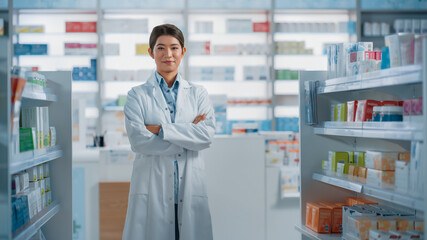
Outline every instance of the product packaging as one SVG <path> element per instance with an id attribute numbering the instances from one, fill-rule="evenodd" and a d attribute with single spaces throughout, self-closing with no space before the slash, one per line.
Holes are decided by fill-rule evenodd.
<path id="1" fill-rule="evenodd" d="M 420 219 L 414 219 L 414 229 L 415 231 L 419 231 L 424 232 L 424 221 Z"/>
<path id="2" fill-rule="evenodd" d="M 313 203 L 307 203 L 306 206 L 306 224 L 305 222 L 306 227 L 310 228 L 311 230 L 312 228 L 312 209 Z"/>
<path id="3" fill-rule="evenodd" d="M 332 203 L 320 202 L 319 204 L 331 209 L 332 213 L 331 224 L 331 232 L 334 233 L 341 233 L 342 231 L 342 206 Z"/>
<path id="4" fill-rule="evenodd" d="M 369 240 L 369 231 L 372 230 L 376 230 L 377 228 L 377 221 L 375 218 L 357 217 L 349 217 L 348 221 L 349 225 L 348 224 L 349 229 L 349 233 L 361 240 Z"/>
<path id="5" fill-rule="evenodd" d="M 409 192 L 414 195 L 419 197 L 423 196 L 424 192 L 424 184 L 425 180 L 424 175 L 424 165 L 423 152 L 422 150 L 424 146 L 423 143 L 419 142 L 412 142 L 411 145 L 411 157 L 409 170 L 410 172 L 409 177 L 410 175 L 409 184 Z"/>
<path id="6" fill-rule="evenodd" d="M 26 172 L 23 172 L 19 173 L 20 190 L 23 191 L 25 191 L 29 186 L 29 179 L 30 181 L 29 174 Z"/>
<path id="7" fill-rule="evenodd" d="M 396 161 L 395 180 L 395 190 L 401 192 L 407 192 L 409 188 L 409 177 L 410 169 L 409 171 L 410 162 L 408 161 Z"/>
<path id="8" fill-rule="evenodd" d="M 43 163 L 43 172 L 45 177 L 48 178 L 50 177 L 50 164 L 48 163 Z"/>
<path id="9" fill-rule="evenodd" d="M 358 174 L 359 180 L 364 179 L 366 179 L 367 175 L 367 168 L 363 167 L 359 167 L 358 170 Z"/>
<path id="10" fill-rule="evenodd" d="M 355 121 L 358 122 L 363 122 L 369 120 L 367 119 L 372 119 L 373 109 L 374 106 L 379 106 L 381 103 L 379 101 L 369 100 L 359 100 L 357 104 L 357 107 Z"/>
<path id="11" fill-rule="evenodd" d="M 393 67 L 409 65 L 414 63 L 414 34 L 404 34 L 398 34 L 390 35 L 385 37 L 385 45 L 389 48 L 390 60 L 390 66 Z"/>
<path id="12" fill-rule="evenodd" d="M 50 146 L 52 146 L 56 145 L 57 141 L 56 134 L 56 128 L 54 127 L 50 127 L 49 130 L 49 140 Z"/>
<path id="13" fill-rule="evenodd" d="M 396 227 L 397 231 L 404 232 L 412 230 L 414 230 L 414 223 L 413 219 L 407 218 L 396 218 Z"/>
<path id="14" fill-rule="evenodd" d="M 389 189 L 394 187 L 395 181 L 395 172 L 393 171 L 383 171 L 369 168 L 367 171 L 367 175 L 366 184 L 369 185 L 377 187 Z"/>
<path id="15" fill-rule="evenodd" d="M 21 188 L 20 179 L 19 175 L 13 175 L 12 178 L 12 189 L 11 187 L 12 195 L 13 195 L 17 194 L 21 192 Z"/>
<path id="16" fill-rule="evenodd" d="M 365 152 L 354 152 L 354 164 L 357 164 L 358 166 L 365 167 Z"/>
<path id="17" fill-rule="evenodd" d="M 359 166 L 350 164 L 349 166 L 348 175 L 348 179 L 351 180 L 357 180 L 357 179 L 359 172 Z"/>
<path id="18" fill-rule="evenodd" d="M 149 44 L 136 44 L 136 55 L 148 55 Z"/>
<path id="19" fill-rule="evenodd" d="M 354 122 L 355 120 L 355 119 L 357 108 L 358 101 L 348 101 L 347 104 L 347 122 Z"/>
<path id="20" fill-rule="evenodd" d="M 379 170 L 383 170 L 394 171 L 395 169 L 395 163 L 397 160 L 398 156 L 398 152 L 387 152 L 371 151 L 367 151 L 365 155 L 365 167 Z"/>
<path id="21" fill-rule="evenodd" d="M 337 172 L 337 164 L 340 163 L 348 163 L 348 152 L 337 152 L 329 151 L 329 157 L 328 159 L 330 163 L 331 169 L 331 171 L 336 172 Z"/>
<path id="22" fill-rule="evenodd" d="M 337 120 L 335 121 L 347 121 L 347 103 L 343 103 L 335 105 L 337 106 Z"/>
<path id="23" fill-rule="evenodd" d="M 349 168 L 350 164 L 344 163 L 337 163 L 337 172 L 343 174 L 348 174 L 349 172 Z"/>
<path id="24" fill-rule="evenodd" d="M 377 220 L 378 226 L 378 230 L 387 232 L 389 231 L 396 230 L 397 227 L 396 220 L 388 218 L 378 218 Z"/>
<path id="25" fill-rule="evenodd" d="M 343 223 L 342 221 L 343 227 L 343 236 L 345 236 L 350 233 L 349 218 L 352 217 L 360 216 L 369 217 L 373 217 L 376 215 L 370 211 L 365 210 L 357 206 L 343 206 L 343 218 L 342 216 Z"/>
<path id="26" fill-rule="evenodd" d="M 331 232 L 331 228 L 332 210 L 329 208 L 316 203 L 313 203 L 311 207 L 312 209 L 312 230 L 319 233 L 329 233 Z"/>
<path id="27" fill-rule="evenodd" d="M 38 176 L 39 171 L 38 173 L 38 169 L 37 167 L 34 167 L 30 168 L 26 170 L 25 170 L 29 176 L 29 181 L 34 182 L 38 181 L 39 178 L 40 180 L 39 174 Z"/>
<path id="28" fill-rule="evenodd" d="M 38 180 L 43 180 L 44 178 L 43 166 L 42 164 L 37 166 L 36 166 L 38 178 Z"/>
<path id="29" fill-rule="evenodd" d="M 22 152 L 36 149 L 36 135 L 35 137 L 36 132 L 35 128 L 20 128 L 20 134 L 19 138 L 20 144 L 20 152 Z"/>
<path id="30" fill-rule="evenodd" d="M 0 36 L 3 36 L 4 34 L 4 19 L 0 18 Z"/>
<path id="31" fill-rule="evenodd" d="M 423 62 L 422 59 L 422 54 L 423 50 L 422 45 L 422 40 L 425 38 L 427 38 L 427 35 L 423 34 L 425 35 L 415 35 L 414 46 L 414 64 L 420 64 Z"/>

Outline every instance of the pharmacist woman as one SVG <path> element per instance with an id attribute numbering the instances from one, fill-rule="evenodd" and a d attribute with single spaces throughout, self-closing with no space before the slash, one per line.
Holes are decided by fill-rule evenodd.
<path id="1" fill-rule="evenodd" d="M 206 90 L 183 79 L 178 72 L 178 68 L 186 51 L 183 34 L 176 26 L 168 24 L 155 26 L 150 36 L 149 43 L 149 54 L 155 61 L 157 68 L 147 82 L 131 89 L 127 96 L 127 100 L 124 110 L 126 128 L 132 150 L 136 153 L 131 180 L 127 213 L 123 236 L 123 240 L 171 240 L 175 239 L 190 240 L 213 240 L 211 221 L 205 179 L 204 162 L 199 151 L 209 147 L 215 131 L 215 125 L 214 112 Z"/>

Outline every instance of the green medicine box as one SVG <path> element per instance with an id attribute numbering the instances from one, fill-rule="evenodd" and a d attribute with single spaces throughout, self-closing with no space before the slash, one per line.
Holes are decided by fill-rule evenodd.
<path id="1" fill-rule="evenodd" d="M 334 152 L 330 151 L 329 154 L 329 160 L 331 164 L 331 171 L 337 172 L 337 164 L 340 163 L 348 164 L 349 155 L 348 152 Z"/>
<path id="2" fill-rule="evenodd" d="M 35 149 L 36 137 L 36 133 L 35 128 L 20 128 L 20 140 L 19 138 L 20 144 L 20 152 L 29 151 L 29 150 L 33 150 Z"/>

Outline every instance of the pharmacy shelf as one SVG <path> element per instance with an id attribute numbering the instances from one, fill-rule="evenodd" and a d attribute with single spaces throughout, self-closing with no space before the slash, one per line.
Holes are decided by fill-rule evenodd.
<path id="1" fill-rule="evenodd" d="M 86 92 L 84 93 L 90 92 L 90 93 L 94 92 L 98 92 L 98 82 L 96 81 L 72 81 L 72 92 L 75 93 L 79 93 Z"/>
<path id="2" fill-rule="evenodd" d="M 298 80 L 276 80 L 275 83 L 274 90 L 275 95 L 298 95 L 299 93 L 299 84 Z"/>
<path id="3" fill-rule="evenodd" d="M 378 188 L 357 182 L 351 181 L 346 178 L 348 177 L 336 176 L 331 176 L 321 173 L 313 173 L 312 178 L 317 181 L 322 182 L 334 186 L 346 189 L 355 192 L 360 193 L 379 199 L 400 205 L 412 208 L 417 210 L 424 211 L 424 200 L 416 197 L 413 197 L 406 193 L 399 193 L 392 190 Z"/>
<path id="4" fill-rule="evenodd" d="M 61 207 L 58 203 L 52 202 L 48 207 L 44 209 L 30 220 L 30 221 L 25 224 L 20 228 L 13 233 L 13 239 L 16 240 L 24 240 L 29 239 L 36 234 L 38 230 L 54 216 L 59 212 Z"/>
<path id="5" fill-rule="evenodd" d="M 59 158 L 63 156 L 63 151 L 57 146 L 54 146 L 46 148 L 23 152 L 15 156 L 10 163 L 10 174 L 15 174 L 26 169 L 36 166 L 40 164 L 54 160 Z"/>
<path id="6" fill-rule="evenodd" d="M 84 55 L 86 54 L 72 55 L 49 55 L 45 54 L 43 55 L 16 55 L 12 56 L 15 58 L 24 57 L 31 57 L 35 58 L 39 57 L 52 58 L 70 58 L 74 57 L 79 58 L 77 57 L 84 58 L 89 58 L 87 57 L 93 58 L 97 58 L 97 56 L 95 55 L 90 54 Z"/>
<path id="7" fill-rule="evenodd" d="M 24 90 L 22 96 L 24 102 L 26 100 L 24 99 L 35 101 L 33 100 L 40 101 L 55 102 L 57 101 L 57 97 L 55 94 L 47 92 L 37 92 L 28 90 Z"/>
<path id="8" fill-rule="evenodd" d="M 105 111 L 124 111 L 124 106 L 104 106 L 103 109 Z"/>
<path id="9" fill-rule="evenodd" d="M 409 84 L 422 83 L 422 69 L 421 65 L 410 65 L 406 66 L 398 67 L 382 70 L 366 73 L 361 74 L 354 76 L 339 78 L 332 79 L 323 81 L 320 82 L 317 93 L 321 94 L 339 92 L 343 92 L 366 89 L 383 87 L 390 86 L 395 86 Z"/>
<path id="10" fill-rule="evenodd" d="M 274 34 L 281 35 L 308 35 L 306 34 L 313 35 L 329 35 L 327 36 L 334 35 L 343 35 L 347 36 L 352 34 L 345 32 L 277 32 Z"/>
<path id="11" fill-rule="evenodd" d="M 302 234 L 310 239 L 317 240 L 341 240 L 342 234 L 335 233 L 333 234 L 323 234 L 317 233 L 313 231 L 307 227 L 303 225 L 296 225 L 295 228 L 298 231 L 302 233 Z"/>
<path id="12" fill-rule="evenodd" d="M 404 122 L 391 122 L 387 123 L 383 122 L 324 122 L 322 127 L 314 128 L 314 133 L 319 135 L 340 136 L 381 139 L 397 140 L 418 141 L 423 141 L 424 137 L 423 134 L 422 123 Z"/>
<path id="13" fill-rule="evenodd" d="M 95 32 L 24 32 L 22 33 L 15 33 L 12 35 L 19 36 L 66 36 L 68 35 L 77 36 L 81 35 L 85 36 L 90 35 L 96 36 L 97 33 Z"/>

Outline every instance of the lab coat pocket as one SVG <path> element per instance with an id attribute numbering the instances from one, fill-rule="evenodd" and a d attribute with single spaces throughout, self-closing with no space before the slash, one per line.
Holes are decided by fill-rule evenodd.
<path id="1" fill-rule="evenodd" d="M 204 169 L 197 168 L 193 167 L 192 180 L 192 195 L 195 196 L 205 196 L 206 198 L 207 194 L 206 183 L 205 184 L 206 175 Z"/>
<path id="2" fill-rule="evenodd" d="M 146 229 L 147 224 L 148 204 L 148 194 L 132 194 L 129 198 L 128 208 L 125 227 L 123 237 L 123 239 L 129 240 L 130 239 L 145 239 L 144 236 L 146 235 L 147 227 Z"/>

